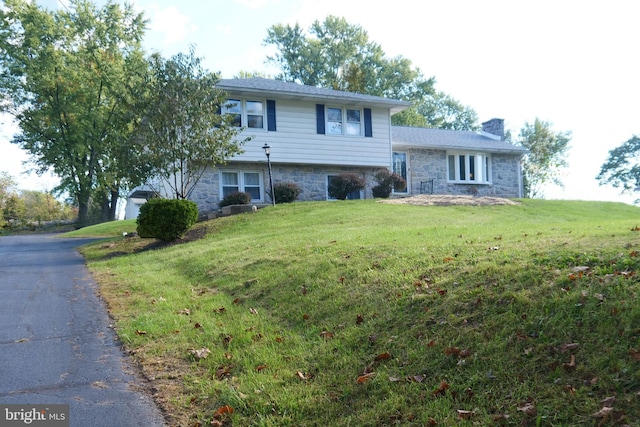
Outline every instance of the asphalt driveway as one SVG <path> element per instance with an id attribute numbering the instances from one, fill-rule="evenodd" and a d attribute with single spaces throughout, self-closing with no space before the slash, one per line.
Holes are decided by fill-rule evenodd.
<path id="1" fill-rule="evenodd" d="M 118 426 L 165 426 L 164 418 L 151 399 L 139 390 L 141 381 L 136 378 L 118 344 L 103 302 L 97 295 L 97 287 L 85 266 L 83 257 L 74 249 L 90 240 L 61 238 L 50 235 L 26 235 L 22 236 L 0 236 L 0 404 L 69 404 L 69 425 L 81 427 Z"/>

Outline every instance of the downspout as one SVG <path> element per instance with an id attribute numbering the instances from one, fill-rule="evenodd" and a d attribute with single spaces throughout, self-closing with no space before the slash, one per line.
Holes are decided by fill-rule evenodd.
<path id="1" fill-rule="evenodd" d="M 523 187 L 522 166 L 522 154 L 518 162 L 518 198 L 523 198 Z"/>

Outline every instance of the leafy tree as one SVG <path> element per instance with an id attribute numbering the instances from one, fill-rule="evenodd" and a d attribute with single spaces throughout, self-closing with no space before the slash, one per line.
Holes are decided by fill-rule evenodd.
<path id="1" fill-rule="evenodd" d="M 566 158 L 571 138 L 571 132 L 554 132 L 550 123 L 536 118 L 533 124 L 525 123 L 514 143 L 528 150 L 523 159 L 523 184 L 525 197 L 534 198 L 543 198 L 542 186 L 547 183 L 551 183 L 562 186 L 561 175 L 561 169 L 567 166 Z"/>
<path id="2" fill-rule="evenodd" d="M 2 171 L 4 172 L 0 172 L 0 212 L 4 212 L 4 210 L 7 205 L 9 198 L 16 193 L 17 186 L 15 181 L 13 177 L 6 172 Z M 4 227 L 5 221 L 4 214 L 0 216 L 0 227 Z"/>
<path id="3" fill-rule="evenodd" d="M 180 53 L 167 60 L 157 55 L 152 56 L 153 79 L 151 83 L 152 99 L 146 115 L 137 131 L 134 141 L 138 147 L 136 151 L 142 153 L 143 163 L 149 165 L 153 176 L 159 178 L 164 186 L 171 190 L 173 198 L 186 200 L 208 166 L 212 164 L 224 164 L 227 159 L 242 152 L 240 146 L 250 138 L 237 141 L 236 137 L 242 129 L 234 126 L 232 117 L 219 114 L 221 106 L 226 102 L 226 93 L 214 87 L 219 77 L 202 68 L 201 59 L 196 57 L 192 48 L 188 55 Z"/>
<path id="4" fill-rule="evenodd" d="M 623 192 L 631 192 L 636 190 L 640 185 L 640 138 L 635 135 L 621 145 L 609 151 L 608 157 L 601 167 L 601 169 L 597 177 L 599 181 L 600 185 L 610 185 L 615 188 L 621 188 Z"/>
<path id="5" fill-rule="evenodd" d="M 23 199 L 19 197 L 18 193 L 14 193 L 9 195 L 5 202 L 2 211 L 2 215 L 4 223 L 3 227 L 18 225 L 26 223 L 26 207 Z"/>
<path id="6" fill-rule="evenodd" d="M 425 78 L 419 68 L 413 68 L 411 61 L 403 57 L 387 58 L 380 45 L 370 41 L 367 32 L 358 25 L 351 25 L 343 18 L 329 16 L 322 22 L 316 21 L 311 25 L 308 36 L 298 24 L 294 26 L 277 24 L 268 29 L 264 44 L 276 46 L 276 55 L 267 57 L 267 62 L 277 65 L 281 70 L 276 79 L 309 85 L 410 101 L 414 106 L 392 117 L 393 123 L 399 125 L 471 130 L 478 128 L 475 111 L 462 105 L 449 96 L 434 90 L 435 78 Z"/>
<path id="7" fill-rule="evenodd" d="M 28 190 L 24 190 L 20 192 L 20 197 L 23 201 L 26 209 L 25 216 L 25 221 L 40 223 L 42 222 L 49 221 L 72 219 L 73 212 L 69 206 L 54 197 L 53 194 L 47 192 Z"/>
<path id="8" fill-rule="evenodd" d="M 60 177 L 60 184 L 55 190 L 68 192 L 77 202 L 79 209 L 79 221 L 82 226 L 87 219 L 91 201 L 109 205 L 110 219 L 114 219 L 119 191 L 125 184 L 136 185 L 141 181 L 136 168 L 128 168 L 125 162 L 128 158 L 127 142 L 137 120 L 136 105 L 142 98 L 140 88 L 148 68 L 140 46 L 145 24 L 142 16 L 134 13 L 132 7 L 109 2 L 99 9 L 89 0 L 70 0 L 69 9 L 53 11 L 39 8 L 36 4 L 25 0 L 5 0 L 0 15 L 0 84 L 4 110 L 13 114 L 21 131 L 12 141 L 28 152 L 39 174 L 51 170 Z"/>

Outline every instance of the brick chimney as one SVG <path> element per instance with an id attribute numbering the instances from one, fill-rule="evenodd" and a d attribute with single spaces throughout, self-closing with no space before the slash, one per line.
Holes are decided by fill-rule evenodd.
<path id="1" fill-rule="evenodd" d="M 482 123 L 482 131 L 500 137 L 500 139 L 504 139 L 504 119 L 494 118 L 490 120 Z"/>

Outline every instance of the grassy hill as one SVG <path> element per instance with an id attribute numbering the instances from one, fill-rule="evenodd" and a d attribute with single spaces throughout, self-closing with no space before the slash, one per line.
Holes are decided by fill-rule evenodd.
<path id="1" fill-rule="evenodd" d="M 516 206 L 417 206 L 384 204 L 369 200 L 281 205 L 256 212 L 197 224 L 198 239 L 170 246 L 135 237 L 122 237 L 122 231 L 135 231 L 135 222 L 117 222 L 113 238 L 83 249 L 117 324 L 117 333 L 133 356 L 139 361 L 174 425 L 349 426 L 409 425 L 640 425 L 640 308 L 638 304 L 640 253 L 640 211 L 636 207 L 613 203 L 526 200 Z"/>

